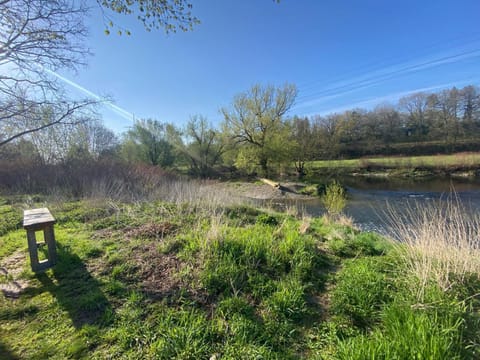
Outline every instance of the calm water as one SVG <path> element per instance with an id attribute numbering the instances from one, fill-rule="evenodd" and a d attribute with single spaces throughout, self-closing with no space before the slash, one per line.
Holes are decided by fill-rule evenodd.
<path id="1" fill-rule="evenodd" d="M 347 187 L 349 199 L 344 213 L 353 218 L 356 225 L 362 229 L 368 231 L 386 232 L 388 226 L 385 221 L 386 215 L 391 208 L 396 214 L 401 214 L 403 210 L 415 204 L 420 206 L 436 202 L 443 203 L 452 195 L 453 188 L 458 199 L 469 211 L 476 212 L 480 211 L 480 179 L 454 179 L 447 178 L 431 179 L 422 181 L 402 180 L 389 181 L 385 179 L 371 179 L 350 177 L 338 180 Z M 308 214 L 314 216 L 322 215 L 325 210 L 319 199 L 291 202 L 287 205 L 295 205 Z M 286 205 L 286 201 L 281 205 Z"/>

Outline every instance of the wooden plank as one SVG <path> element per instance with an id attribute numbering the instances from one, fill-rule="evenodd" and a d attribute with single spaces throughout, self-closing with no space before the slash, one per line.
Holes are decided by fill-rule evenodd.
<path id="1" fill-rule="evenodd" d="M 26 229 L 36 227 L 39 225 L 44 225 L 51 224 L 55 223 L 55 220 L 48 209 L 49 208 L 40 208 L 38 209 L 24 210 L 23 227 Z"/>

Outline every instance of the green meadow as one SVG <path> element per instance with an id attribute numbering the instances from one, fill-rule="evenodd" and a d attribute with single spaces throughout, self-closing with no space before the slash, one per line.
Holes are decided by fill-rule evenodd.
<path id="1" fill-rule="evenodd" d="M 326 168 L 355 169 L 364 169 L 369 167 L 373 168 L 396 169 L 411 169 L 418 168 L 447 170 L 466 169 L 477 169 L 480 165 L 480 153 L 458 153 L 454 154 L 431 155 L 425 156 L 402 156 L 380 157 L 368 157 L 355 159 L 337 160 L 329 160 L 309 161 L 306 168 L 311 171 L 321 170 Z"/>
<path id="2" fill-rule="evenodd" d="M 400 245 L 373 233 L 363 233 L 355 229 L 344 216 L 338 214 L 321 218 L 309 218 L 292 211 L 281 213 L 240 204 L 210 206 L 162 201 L 127 203 L 89 199 L 67 202 L 50 202 L 46 197 L 4 197 L 0 209 L 0 263 L 2 268 L 0 302 L 0 349 L 3 359 L 370 359 L 471 359 L 479 357 L 480 293 L 479 265 L 473 261 L 479 250 L 464 250 L 462 262 L 471 261 L 469 268 L 454 267 L 456 260 L 440 258 L 419 246 Z M 21 227 L 23 207 L 48 206 L 57 220 L 55 227 L 58 256 L 57 266 L 37 275 L 30 270 L 25 232 Z M 414 267 L 426 258 L 433 260 L 429 269 Z M 441 276 L 445 269 L 438 264 L 448 264 L 448 280 Z"/>

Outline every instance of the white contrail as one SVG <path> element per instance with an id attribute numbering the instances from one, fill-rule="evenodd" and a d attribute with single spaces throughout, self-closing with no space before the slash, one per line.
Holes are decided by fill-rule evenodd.
<path id="1" fill-rule="evenodd" d="M 78 84 L 61 75 L 54 71 L 48 69 L 44 67 L 42 69 L 49 74 L 59 79 L 65 83 L 90 96 L 97 100 L 101 101 L 105 105 L 124 118 L 131 121 L 134 119 L 134 114 L 116 105 L 109 101 L 104 100 L 98 95 Z"/>
<path id="2" fill-rule="evenodd" d="M 342 81 L 331 84 L 322 90 L 312 92 L 299 97 L 299 102 L 295 107 L 297 108 L 310 106 L 318 104 L 334 98 L 338 98 L 350 93 L 356 92 L 361 89 L 365 89 L 399 76 L 403 76 L 407 74 L 440 66 L 445 64 L 454 63 L 468 59 L 480 57 L 480 49 L 475 49 L 454 54 L 442 55 L 441 57 L 426 59 L 414 62 L 407 62 L 375 70 L 361 76 L 355 77 L 348 81 Z"/>
<path id="3" fill-rule="evenodd" d="M 354 103 L 334 108 L 331 108 L 313 113 L 303 114 L 303 116 L 308 116 L 308 117 L 316 115 L 324 116 L 327 115 L 337 113 L 362 107 L 368 107 L 372 105 L 379 104 L 384 102 L 395 101 L 403 97 L 413 94 L 421 92 L 430 92 L 435 90 L 439 90 L 454 87 L 452 86 L 457 86 L 469 84 L 480 81 L 480 78 L 470 78 L 470 79 L 435 85 L 427 87 L 413 89 L 400 92 L 392 93 L 384 96 L 365 99 Z"/>

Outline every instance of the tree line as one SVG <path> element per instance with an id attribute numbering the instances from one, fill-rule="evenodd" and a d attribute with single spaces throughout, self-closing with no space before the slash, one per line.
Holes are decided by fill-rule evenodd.
<path id="1" fill-rule="evenodd" d="M 297 90 L 291 83 L 279 87 L 255 85 L 250 89 L 235 96 L 231 104 L 220 109 L 224 119 L 216 127 L 201 115 L 192 116 L 185 126 L 180 127 L 170 123 L 152 119 L 139 120 L 126 132 L 118 136 L 104 126 L 93 114 L 72 116 L 68 123 L 61 123 L 22 136 L 0 147 L 0 158 L 10 161 L 23 161 L 27 159 L 43 164 L 56 164 L 109 158 L 132 164 L 146 164 L 168 169 L 186 170 L 191 175 L 205 178 L 228 172 L 268 175 L 281 172 L 295 172 L 299 175 L 304 175 L 306 162 L 314 160 L 351 158 L 376 155 L 418 155 L 466 150 L 480 150 L 480 92 L 477 87 L 467 86 L 461 89 L 453 88 L 433 93 L 415 93 L 402 98 L 395 105 L 380 105 L 371 110 L 356 109 L 324 116 L 301 117 L 287 114 L 295 102 Z M 36 113 L 36 118 L 42 117 L 45 123 L 51 123 L 50 117 L 57 116 L 53 108 L 46 104 Z M 14 133 L 25 127 L 27 119 L 22 119 L 2 128 L 2 134 Z"/>
<path id="2" fill-rule="evenodd" d="M 55 74 L 60 69 L 77 69 L 86 63 L 88 49 L 85 44 L 87 31 L 85 20 L 94 11 L 101 11 L 108 32 L 114 29 L 121 33 L 130 33 L 119 24 L 113 24 L 110 15 L 115 13 L 136 17 L 149 30 L 162 28 L 167 32 L 191 29 L 199 20 L 191 13 L 192 3 L 186 0 L 95 1 L 92 7 L 85 2 L 26 0 L 5 0 L 0 2 L 0 81 L 0 162 L 9 164 L 32 163 L 43 165 L 79 163 L 104 159 L 113 159 L 131 164 L 145 164 L 168 168 L 185 169 L 194 176 L 207 177 L 220 173 L 239 171 L 244 174 L 268 174 L 288 171 L 293 166 L 298 174 L 303 175 L 307 160 L 332 159 L 385 154 L 423 154 L 464 150 L 480 150 L 476 139 L 480 131 L 479 89 L 471 85 L 461 89 L 454 88 L 434 93 L 418 93 L 402 98 L 396 105 L 382 105 L 373 110 L 357 109 L 327 116 L 298 117 L 289 114 L 297 95 L 297 88 L 291 84 L 276 87 L 257 85 L 235 97 L 231 104 L 222 108 L 223 121 L 216 126 L 200 115 L 194 116 L 183 127 L 153 119 L 139 120 L 125 133 L 118 136 L 104 126 L 95 113 L 95 107 L 105 99 L 74 99 L 68 96 Z"/>

